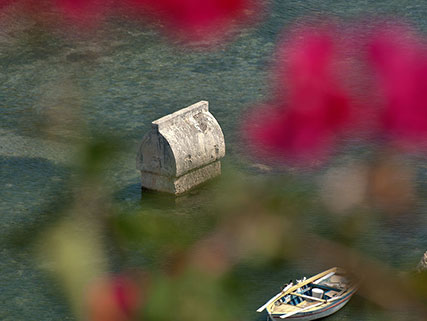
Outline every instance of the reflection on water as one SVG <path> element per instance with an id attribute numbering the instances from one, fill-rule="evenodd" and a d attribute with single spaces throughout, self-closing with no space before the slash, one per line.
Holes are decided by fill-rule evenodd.
<path id="1" fill-rule="evenodd" d="M 210 193 L 217 188 L 215 181 L 177 199 L 171 197 L 141 192 L 139 188 L 139 175 L 135 168 L 136 147 L 152 120 L 201 100 L 209 100 L 211 111 L 221 125 L 225 135 L 228 155 L 225 163 L 261 180 L 277 174 L 251 168 L 241 159 L 243 148 L 237 134 L 237 126 L 241 113 L 250 104 L 266 97 L 269 89 L 266 84 L 269 60 L 280 30 L 301 17 L 310 14 L 327 14 L 348 18 L 358 15 L 395 14 L 416 23 L 421 30 L 427 31 L 427 5 L 422 1 L 413 1 L 409 4 L 401 1 L 310 1 L 277 1 L 272 5 L 270 17 L 255 29 L 245 31 L 234 42 L 210 52 L 190 50 L 173 46 L 150 30 L 142 30 L 140 26 L 121 22 L 112 22 L 110 26 L 87 39 L 69 39 L 58 36 L 52 37 L 32 24 L 16 25 L 12 20 L 0 37 L 0 122 L 0 190 L 1 234 L 5 235 L 22 225 L 31 225 L 47 218 L 40 214 L 45 206 L 57 199 L 58 191 L 69 188 L 68 181 L 78 142 L 85 136 L 90 136 L 100 132 L 122 138 L 125 152 L 112 166 L 109 179 L 115 191 L 114 195 L 124 209 L 150 208 L 187 216 L 192 219 L 198 219 L 194 214 L 210 201 Z M 2 290 L 0 294 L 0 320 L 74 320 L 66 305 L 44 285 L 48 279 L 33 264 L 30 248 L 5 247 L 0 252 L 0 282 Z M 417 204 L 411 223 L 403 216 L 369 226 L 359 241 L 358 247 L 374 256 L 404 270 L 414 268 L 427 243 L 426 218 L 427 202 L 422 200 Z M 275 293 L 284 281 L 310 274 L 313 270 L 309 257 L 306 262 L 287 263 L 285 268 L 264 266 L 264 275 L 245 266 L 238 267 L 237 272 L 247 277 L 246 284 L 248 319 L 263 320 L 265 316 L 251 312 Z M 356 297 L 340 312 L 329 320 L 389 320 L 387 315 L 383 315 Z M 418 189 L 425 191 L 426 168 L 416 164 Z M 309 174 L 304 174 L 308 190 L 316 178 Z M 307 223 L 322 229 L 322 222 L 313 221 Z M 200 234 L 208 224 L 201 219 Z M 132 264 L 140 265 L 136 252 Z M 34 231 L 28 229 L 29 239 Z M 408 320 L 407 316 L 402 316 L 401 320 Z"/>

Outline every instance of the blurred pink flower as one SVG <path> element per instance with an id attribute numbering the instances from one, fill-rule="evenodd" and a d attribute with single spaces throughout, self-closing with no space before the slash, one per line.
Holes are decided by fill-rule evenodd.
<path id="1" fill-rule="evenodd" d="M 276 96 L 271 105 L 266 108 L 255 109 L 245 121 L 244 132 L 250 143 L 255 149 L 255 153 L 302 165 L 321 162 L 330 154 L 339 135 L 347 128 L 355 125 L 354 110 L 354 103 L 349 93 L 344 87 L 342 79 L 338 77 L 338 66 L 343 59 L 342 53 L 338 47 L 332 29 L 326 28 L 319 31 L 308 29 L 297 33 L 287 42 L 279 48 L 278 63 L 276 69 L 275 83 Z"/>
<path id="2" fill-rule="evenodd" d="M 13 0 L 0 0 L 0 10 L 4 7 L 5 7 L 10 4 L 11 4 Z"/>
<path id="3" fill-rule="evenodd" d="M 87 302 L 88 306 L 89 320 L 94 321 L 121 321 L 134 320 L 141 305 L 142 292 L 134 280 L 124 276 L 118 276 L 113 278 L 106 278 L 98 280 L 92 284 L 87 293 Z"/>
<path id="4" fill-rule="evenodd" d="M 127 0 L 131 9 L 139 9 L 144 16 L 153 17 L 159 19 L 165 26 L 169 34 L 180 36 L 186 40 L 194 41 L 210 39 L 209 40 L 221 37 L 237 23 L 248 22 L 259 11 L 261 0 L 162 0 Z"/>
<path id="5" fill-rule="evenodd" d="M 378 88 L 381 92 L 383 97 L 382 116 L 382 127 L 386 134 L 390 136 L 397 145 L 406 149 L 415 149 L 427 143 L 427 50 L 421 39 L 407 28 L 403 27 L 383 28 L 375 31 L 370 46 L 370 59 L 378 75 Z"/>
<path id="6" fill-rule="evenodd" d="M 285 106 L 278 106 L 273 105 L 260 107 L 252 111 L 245 121 L 244 129 L 245 135 L 253 149 L 253 154 L 262 157 L 294 164 L 295 165 L 307 165 L 316 163 L 318 161 L 323 161 L 328 153 L 333 142 L 332 136 L 325 125 L 317 119 L 315 114 L 309 114 L 299 113 L 294 110 L 287 110 Z"/>
<path id="7" fill-rule="evenodd" d="M 77 23 L 82 24 L 85 26 L 92 25 L 100 21 L 105 16 L 108 5 L 111 4 L 111 1 L 93 0 L 53 0 L 55 5 L 63 14 L 65 18 L 70 19 L 73 23 Z"/>
<path id="8" fill-rule="evenodd" d="M 258 17 L 264 0 L 0 0 L 0 10 L 12 3 L 23 4 L 23 8 L 35 17 L 46 12 L 58 12 L 69 23 L 65 26 L 83 26 L 87 31 L 87 27 L 92 27 L 109 16 L 116 14 L 127 17 L 131 16 L 146 21 L 158 21 L 168 35 L 190 42 L 205 41 L 215 43 L 231 33 L 234 27 L 241 27 Z M 57 23 L 52 25 L 58 27 Z"/>

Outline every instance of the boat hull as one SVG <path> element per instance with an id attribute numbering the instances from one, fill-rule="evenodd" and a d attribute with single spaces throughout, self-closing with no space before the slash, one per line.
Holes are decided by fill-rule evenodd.
<path id="1" fill-rule="evenodd" d="M 315 320 L 326 317 L 336 312 L 346 305 L 350 299 L 352 295 L 349 296 L 331 304 L 327 306 L 314 311 L 297 313 L 297 314 L 288 317 L 284 319 L 280 318 L 280 314 L 272 314 L 274 315 L 269 314 L 270 320 L 273 321 L 291 320 L 306 321 Z"/>

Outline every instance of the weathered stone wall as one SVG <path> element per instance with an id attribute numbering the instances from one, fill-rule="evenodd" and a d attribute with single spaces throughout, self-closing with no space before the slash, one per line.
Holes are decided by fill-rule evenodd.
<path id="1" fill-rule="evenodd" d="M 423 256 L 420 261 L 417 267 L 418 272 L 427 271 L 427 250 L 423 255 Z"/>
<path id="2" fill-rule="evenodd" d="M 225 154 L 225 145 L 223 133 L 217 121 L 209 111 L 207 101 L 201 101 L 195 104 L 152 122 L 151 131 L 144 136 L 140 146 L 137 158 L 137 169 L 141 170 L 142 180 L 142 187 L 177 194 L 182 193 L 205 181 L 221 174 L 220 160 Z"/>

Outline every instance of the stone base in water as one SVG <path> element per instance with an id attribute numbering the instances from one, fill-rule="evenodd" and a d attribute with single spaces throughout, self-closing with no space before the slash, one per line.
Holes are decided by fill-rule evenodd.
<path id="1" fill-rule="evenodd" d="M 427 250 L 423 255 L 423 256 L 420 261 L 417 267 L 418 272 L 427 272 Z"/>
<path id="2" fill-rule="evenodd" d="M 141 182 L 142 188 L 175 194 L 176 195 L 181 194 L 189 190 L 189 187 L 193 188 L 221 174 L 221 164 L 219 160 L 204 167 L 192 171 L 179 177 L 164 176 L 146 172 L 141 172 Z"/>

